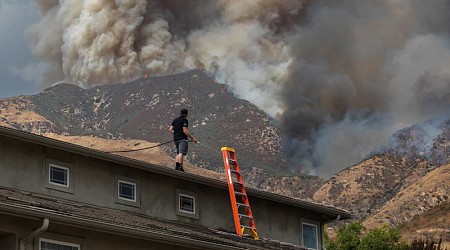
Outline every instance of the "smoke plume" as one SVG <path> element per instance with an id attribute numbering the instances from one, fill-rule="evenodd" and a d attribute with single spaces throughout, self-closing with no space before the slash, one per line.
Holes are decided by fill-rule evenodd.
<path id="1" fill-rule="evenodd" d="M 164 75 L 201 67 L 214 74 L 217 80 L 228 85 L 238 97 L 248 100 L 264 110 L 278 121 L 286 138 L 292 168 L 299 172 L 329 176 L 341 169 L 360 160 L 375 147 L 385 143 L 389 135 L 401 128 L 447 111 L 450 105 L 450 41 L 448 25 L 450 18 L 450 2 L 446 0 L 427 1 L 363 0 L 324 1 L 290 0 L 129 0 L 118 1 L 108 0 L 70 1 L 36 0 L 42 15 L 41 21 L 30 27 L 28 34 L 34 54 L 50 65 L 44 83 L 50 83 L 64 79 L 83 87 L 128 81 L 146 75 Z"/>

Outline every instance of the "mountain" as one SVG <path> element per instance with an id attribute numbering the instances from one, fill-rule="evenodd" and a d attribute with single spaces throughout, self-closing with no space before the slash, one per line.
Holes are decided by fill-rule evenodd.
<path id="1" fill-rule="evenodd" d="M 385 223 L 396 226 L 401 226 L 407 240 L 409 236 L 426 235 L 449 234 L 448 228 L 444 226 L 450 205 L 449 190 L 450 177 L 448 173 L 450 158 L 450 116 L 446 115 L 400 130 L 391 136 L 390 144 L 376 150 L 364 160 L 337 173 L 327 181 L 319 177 L 293 174 L 288 168 L 282 137 L 276 122 L 252 104 L 236 97 L 227 89 L 226 85 L 218 84 L 202 70 L 194 70 L 175 75 L 145 78 L 122 84 L 107 85 L 86 89 L 69 84 L 57 84 L 36 95 L 0 99 L 0 125 L 23 130 L 109 152 L 154 147 L 143 151 L 122 152 L 117 154 L 157 164 L 166 167 L 173 167 L 174 148 L 171 135 L 167 131 L 169 124 L 182 107 L 189 110 L 190 129 L 201 143 L 190 145 L 186 166 L 187 171 L 217 179 L 224 179 L 220 147 L 225 146 L 234 147 L 247 184 L 262 190 L 333 205 L 349 210 L 358 219 L 363 219 L 366 227 L 370 229 Z M 414 224 L 425 217 L 429 218 L 428 223 Z M 450 243 L 450 236 L 445 239 Z"/>

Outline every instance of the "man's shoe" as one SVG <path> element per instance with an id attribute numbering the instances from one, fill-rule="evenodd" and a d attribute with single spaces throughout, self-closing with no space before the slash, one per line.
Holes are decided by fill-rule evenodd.
<path id="1" fill-rule="evenodd" d="M 175 168 L 175 170 L 178 170 L 184 172 L 184 169 L 182 165 L 176 165 Z"/>

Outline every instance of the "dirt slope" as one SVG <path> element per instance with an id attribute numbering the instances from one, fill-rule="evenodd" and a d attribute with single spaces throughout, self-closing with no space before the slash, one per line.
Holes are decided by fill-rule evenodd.
<path id="1" fill-rule="evenodd" d="M 437 207 L 444 204 L 450 204 L 450 164 L 448 164 L 430 172 L 416 182 L 399 192 L 391 199 L 377 212 L 373 214 L 365 220 L 364 225 L 368 228 L 374 228 L 385 224 L 397 226 L 409 221 L 416 216 L 424 213 L 434 207 Z M 450 216 L 446 218 L 442 218 L 448 223 L 446 227 L 450 226 Z M 449 230 L 450 228 L 442 228 Z"/>

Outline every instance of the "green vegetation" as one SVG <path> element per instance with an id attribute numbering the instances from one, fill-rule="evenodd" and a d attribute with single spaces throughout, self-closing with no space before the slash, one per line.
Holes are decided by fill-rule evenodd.
<path id="1" fill-rule="evenodd" d="M 325 238 L 325 245 L 327 250 L 444 250 L 441 246 L 441 241 L 437 242 L 426 240 L 415 241 L 410 245 L 400 242 L 400 234 L 398 229 L 390 227 L 386 225 L 364 233 L 364 228 L 361 221 L 357 221 L 352 223 L 342 225 L 338 228 L 336 236 L 334 239 L 330 239 L 326 233 Z"/>

